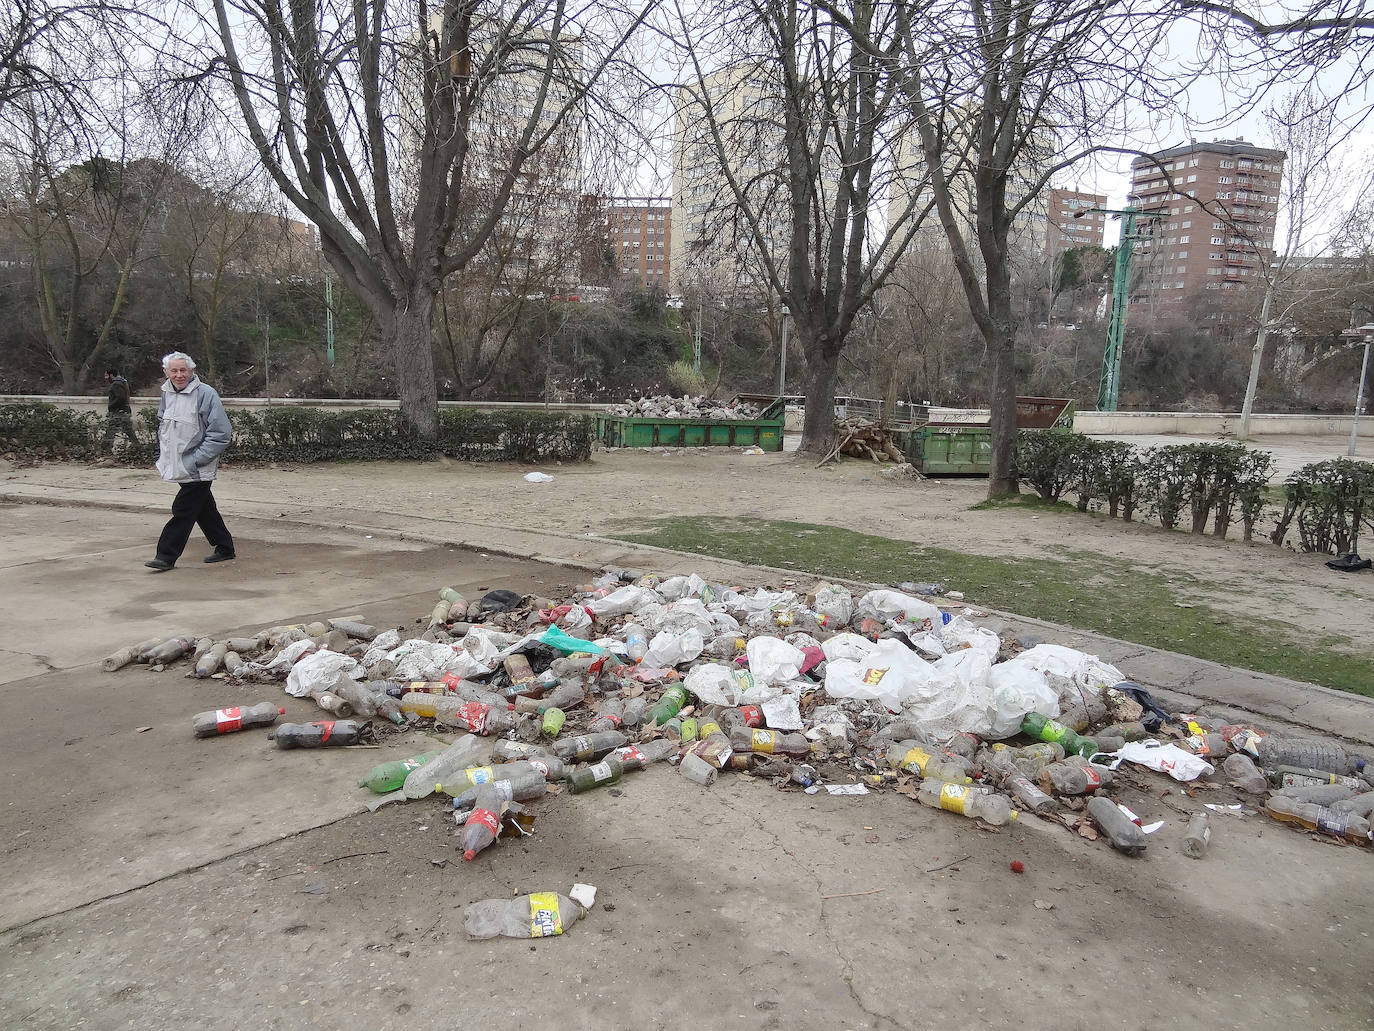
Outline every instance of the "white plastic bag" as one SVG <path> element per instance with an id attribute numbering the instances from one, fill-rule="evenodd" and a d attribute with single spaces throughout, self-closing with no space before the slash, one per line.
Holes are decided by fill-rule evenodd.
<path id="1" fill-rule="evenodd" d="M 683 679 L 683 686 L 704 704 L 730 706 L 740 704 L 741 696 L 754 685 L 752 676 L 746 671 L 716 663 L 704 663 L 693 667 Z"/>
<path id="2" fill-rule="evenodd" d="M 1115 667 L 1102 661 L 1096 656 L 1063 646 L 1050 644 L 1040 644 L 1021 653 L 1008 661 L 1028 666 L 1045 674 L 1049 683 L 1057 692 L 1061 705 L 1080 702 L 1083 692 L 1114 686 L 1126 679 Z"/>
<path id="3" fill-rule="evenodd" d="M 805 725 L 799 710 L 798 696 L 793 693 L 787 693 L 760 703 L 766 725 L 771 729 L 781 731 L 795 731 L 804 729 Z"/>
<path id="4" fill-rule="evenodd" d="M 535 483 L 544 483 L 553 482 L 554 476 L 537 471 L 528 473 L 523 477 L 526 482 Z"/>
<path id="5" fill-rule="evenodd" d="M 643 657 L 642 662 L 651 667 L 672 667 L 696 658 L 700 655 L 704 647 L 704 638 L 699 630 L 691 629 L 681 633 L 663 631 L 655 635 Z"/>
<path id="6" fill-rule="evenodd" d="M 823 625 L 832 628 L 842 627 L 848 624 L 853 615 L 854 605 L 852 596 L 848 589 L 842 586 L 826 583 L 818 586 L 815 591 L 814 610 L 818 616 L 824 617 Z"/>
<path id="7" fill-rule="evenodd" d="M 370 669 L 387 656 L 389 652 L 399 644 L 401 639 L 397 630 L 389 629 L 377 635 L 370 644 L 360 663 L 365 667 Z"/>
<path id="8" fill-rule="evenodd" d="M 989 716 L 989 728 L 986 736 L 992 739 L 1002 739 L 1016 734 L 1025 715 L 1034 712 L 1052 719 L 1058 716 L 1060 709 L 1057 692 L 1050 686 L 1044 674 L 1028 665 L 1009 661 L 991 666 L 988 679 L 992 694 Z"/>
<path id="9" fill-rule="evenodd" d="M 660 600 L 660 596 L 655 591 L 642 587 L 627 585 L 612 592 L 605 597 L 590 601 L 587 606 L 591 612 L 600 617 L 623 615 Z"/>
<path id="10" fill-rule="evenodd" d="M 1155 771 L 1164 772 L 1177 781 L 1186 782 L 1214 772 L 1214 767 L 1199 756 L 1172 744 L 1162 744 L 1154 739 L 1128 743 L 1113 754 L 1120 759 L 1111 766 L 1114 770 L 1121 760 L 1145 766 Z"/>
<path id="11" fill-rule="evenodd" d="M 271 672 L 279 675 L 288 670 L 304 656 L 314 652 L 317 646 L 314 642 L 308 639 L 303 639 L 286 644 L 272 660 L 264 664 L 256 664 L 260 670 Z"/>
<path id="12" fill-rule="evenodd" d="M 992 663 L 984 651 L 968 648 L 946 655 L 932 664 L 928 676 L 913 687 L 903 702 L 902 715 L 916 725 L 921 733 L 933 740 L 945 740 L 962 731 L 986 737 L 990 726 L 989 713 L 992 691 L 987 681 Z"/>
<path id="13" fill-rule="evenodd" d="M 805 655 L 801 650 L 776 637 L 760 636 L 748 640 L 746 647 L 749 668 L 757 684 L 769 686 L 793 680 L 800 676 L 800 667 L 805 661 Z"/>
<path id="14" fill-rule="evenodd" d="M 303 658 L 292 667 L 285 685 L 286 692 L 294 697 L 303 698 L 318 692 L 333 691 L 344 682 L 363 679 L 364 671 L 357 661 L 349 656 L 327 650 L 321 650 Z"/>
<path id="15" fill-rule="evenodd" d="M 689 576 L 675 576 L 661 582 L 658 588 L 658 592 L 663 599 L 669 601 L 674 601 L 689 597 L 699 597 L 706 588 L 706 582 L 696 573 Z"/>
<path id="16" fill-rule="evenodd" d="M 932 664 L 925 662 L 898 640 L 888 639 L 876 643 L 861 662 L 848 659 L 835 659 L 827 662 L 825 688 L 831 698 L 852 698 L 875 700 L 893 712 L 902 709 L 902 703 L 934 674 Z"/>
<path id="17" fill-rule="evenodd" d="M 828 663 L 838 660 L 862 661 L 874 649 L 874 642 L 860 635 L 849 633 L 840 633 L 826 640 L 821 646 Z"/>
<path id="18" fill-rule="evenodd" d="M 858 602 L 855 610 L 858 615 L 883 620 L 899 619 L 930 629 L 942 626 L 943 617 L 940 609 L 926 601 L 893 590 L 874 590 L 864 595 Z"/>

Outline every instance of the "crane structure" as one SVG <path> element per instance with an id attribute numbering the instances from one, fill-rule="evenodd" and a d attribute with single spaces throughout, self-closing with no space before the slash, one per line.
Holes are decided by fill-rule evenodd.
<path id="1" fill-rule="evenodd" d="M 1163 217 L 1161 213 L 1147 212 L 1129 206 L 1123 209 L 1083 208 L 1074 213 L 1075 218 L 1087 213 L 1100 213 L 1118 216 L 1123 220 L 1114 266 L 1111 308 L 1098 395 L 1097 405 L 1098 411 L 1116 411 L 1118 406 L 1122 349 L 1126 316 L 1131 259 L 1134 243 L 1143 236 L 1137 233 L 1137 220 L 1152 221 Z"/>

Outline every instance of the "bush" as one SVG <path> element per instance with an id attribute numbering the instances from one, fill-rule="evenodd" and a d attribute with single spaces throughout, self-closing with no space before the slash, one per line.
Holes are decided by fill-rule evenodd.
<path id="1" fill-rule="evenodd" d="M 496 412 L 465 409 L 440 411 L 438 439 L 431 441 L 413 435 L 395 410 L 331 410 L 291 406 L 269 408 L 262 412 L 229 411 L 234 438 L 227 459 L 238 463 L 394 460 L 432 460 L 442 455 L 473 461 L 509 461 L 531 463 L 550 461 L 584 461 L 590 456 L 593 428 L 589 415 L 531 411 Z M 87 459 L 101 457 L 105 417 L 95 413 L 80 414 L 46 403 L 0 405 L 0 449 L 28 459 L 54 458 Z M 155 411 L 144 408 L 139 413 L 141 444 L 116 454 L 129 464 L 150 464 L 156 459 L 157 423 Z"/>
<path id="2" fill-rule="evenodd" d="M 1374 528 L 1374 464 L 1347 459 L 1336 459 L 1307 465 L 1291 474 L 1285 482 L 1285 505 L 1270 540 L 1276 544 L 1283 544 L 1296 516 L 1301 550 L 1341 555 L 1356 551 L 1361 527 Z"/>
<path id="3" fill-rule="evenodd" d="M 1015 456 L 1015 465 L 1018 478 L 1031 484 L 1043 500 L 1057 504 L 1065 491 L 1073 485 L 1078 467 L 1077 456 L 1083 448 L 1082 442 L 1090 439 L 1083 435 L 1070 432 L 1055 432 L 1039 430 L 1023 430 L 1018 433 Z"/>
<path id="4" fill-rule="evenodd" d="M 1145 449 L 1141 470 L 1137 478 L 1140 488 L 1141 499 L 1149 513 L 1158 519 L 1164 529 L 1175 529 L 1179 516 L 1188 503 L 1194 479 L 1195 456 L 1188 445 L 1170 445 Z"/>

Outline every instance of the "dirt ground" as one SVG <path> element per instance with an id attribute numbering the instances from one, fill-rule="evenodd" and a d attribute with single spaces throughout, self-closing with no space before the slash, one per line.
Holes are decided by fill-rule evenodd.
<path id="1" fill-rule="evenodd" d="M 1250 545 L 1240 542 L 1238 526 L 1227 541 L 1097 516 L 970 508 L 985 498 L 986 480 L 974 478 L 889 481 L 874 464 L 853 460 L 822 466 L 789 453 L 754 455 L 718 448 L 673 450 L 624 449 L 596 453 L 588 463 L 540 468 L 554 476 L 552 483 L 527 483 L 522 469 L 445 461 L 432 464 L 387 463 L 227 469 L 216 494 L 251 502 L 263 513 L 378 524 L 403 522 L 407 517 L 443 515 L 468 527 L 530 527 L 575 537 L 634 527 L 650 519 L 674 514 L 790 520 L 835 526 L 977 554 L 1013 559 L 1065 556 L 1073 552 L 1098 552 L 1177 581 L 1184 594 L 1234 613 L 1283 621 L 1316 638 L 1329 633 L 1364 642 L 1374 621 L 1374 573 L 1340 574 L 1325 568 L 1326 555 L 1305 554 L 1267 542 L 1274 520 L 1262 520 Z M 1275 453 L 1280 474 L 1305 463 L 1344 455 L 1345 439 L 1273 437 L 1252 444 Z M 165 493 L 165 488 L 144 470 L 87 467 L 81 472 L 113 497 Z M 12 479 L 62 484 L 70 474 L 63 465 L 0 472 L 0 487 Z M 975 584 L 950 584 L 976 601 Z"/>

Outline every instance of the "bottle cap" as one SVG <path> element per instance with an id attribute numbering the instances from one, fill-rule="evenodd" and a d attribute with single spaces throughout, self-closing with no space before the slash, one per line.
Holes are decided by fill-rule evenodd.
<path id="1" fill-rule="evenodd" d="M 476 853 L 474 850 L 468 849 L 463 854 L 463 859 L 466 861 L 471 861 L 475 859 Z"/>

